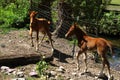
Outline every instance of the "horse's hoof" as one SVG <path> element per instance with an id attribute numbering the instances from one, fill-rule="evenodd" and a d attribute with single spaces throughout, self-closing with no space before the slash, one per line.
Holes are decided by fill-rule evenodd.
<path id="1" fill-rule="evenodd" d="M 54 52 L 54 50 L 56 49 L 52 48 L 52 52 Z"/>
<path id="2" fill-rule="evenodd" d="M 36 49 L 36 52 L 38 52 L 38 49 Z"/>
<path id="3" fill-rule="evenodd" d="M 77 68 L 77 71 L 81 70 L 79 69 L 81 68 Z"/>
<path id="4" fill-rule="evenodd" d="M 114 80 L 114 77 L 112 75 L 109 79 L 108 77 L 108 80 Z"/>
<path id="5" fill-rule="evenodd" d="M 31 45 L 31 47 L 34 47 L 34 45 Z"/>
<path id="6" fill-rule="evenodd" d="M 108 79 L 108 78 L 104 73 L 100 73 L 99 75 L 98 73 L 97 79 L 109 80 Z"/>
<path id="7" fill-rule="evenodd" d="M 85 72 L 81 73 L 81 75 L 83 75 L 92 76 L 91 72 Z"/>
<path id="8" fill-rule="evenodd" d="M 85 68 L 84 73 L 87 73 L 87 69 L 86 70 Z"/>

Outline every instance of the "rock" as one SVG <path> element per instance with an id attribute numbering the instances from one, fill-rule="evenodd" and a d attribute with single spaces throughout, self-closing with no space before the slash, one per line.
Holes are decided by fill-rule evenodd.
<path id="1" fill-rule="evenodd" d="M 24 72 L 20 71 L 16 73 L 16 76 L 19 78 L 23 78 L 24 76 Z"/>
<path id="2" fill-rule="evenodd" d="M 6 47 L 5 44 L 0 44 L 1 47 L 4 48 Z"/>
<path id="3" fill-rule="evenodd" d="M 25 68 L 24 67 L 19 70 L 21 71 L 25 71 Z"/>
<path id="4" fill-rule="evenodd" d="M 0 70 L 1 69 L 2 70 L 6 70 L 10 68 L 6 66 L 1 66 Z"/>
<path id="5" fill-rule="evenodd" d="M 69 75 L 68 77 L 67 75 L 66 80 L 70 80 L 71 79 Z"/>
<path id="6" fill-rule="evenodd" d="M 100 74 L 94 78 L 101 80 L 108 80 L 108 77 L 103 73 L 104 74 Z"/>
<path id="7" fill-rule="evenodd" d="M 15 76 L 17 72 L 16 70 L 11 73 Z"/>
<path id="8" fill-rule="evenodd" d="M 13 80 L 27 80 L 24 78 L 13 78 L 15 79 L 10 79 Z"/>
<path id="9" fill-rule="evenodd" d="M 8 71 L 6 72 L 11 73 L 15 71 L 15 69 L 14 69 L 8 69 Z"/>
<path id="10" fill-rule="evenodd" d="M 50 77 L 49 80 L 56 80 L 55 77 Z"/>
<path id="11" fill-rule="evenodd" d="M 56 70 L 56 71 L 64 73 L 65 70 L 63 66 L 61 66 L 57 69 Z"/>
<path id="12" fill-rule="evenodd" d="M 28 74 L 32 77 L 38 77 L 38 73 L 35 71 L 33 71 Z"/>
<path id="13" fill-rule="evenodd" d="M 0 70 L 1 68 L 1 72 L 7 72 L 10 68 L 6 66 L 1 66 Z"/>
<path id="14" fill-rule="evenodd" d="M 84 72 L 82 73 L 81 74 L 81 75 L 92 76 L 94 76 L 90 73 L 92 72 Z"/>
<path id="15" fill-rule="evenodd" d="M 3 73 L 6 73 L 4 74 L 10 75 L 12 75 L 10 74 L 16 70 L 14 69 L 9 69 Z"/>
<path id="16" fill-rule="evenodd" d="M 12 42 L 12 40 L 7 41 L 10 42 Z"/>
<path id="17" fill-rule="evenodd" d="M 72 75 L 75 76 L 78 74 L 74 72 L 73 71 Z"/>
<path id="18" fill-rule="evenodd" d="M 65 70 L 63 66 L 61 66 L 58 68 Z"/>
<path id="19" fill-rule="evenodd" d="M 56 71 L 64 73 L 64 70 L 60 68 L 56 69 Z"/>
<path id="20" fill-rule="evenodd" d="M 57 72 L 53 71 L 50 71 L 50 74 L 53 76 L 57 75 Z"/>
<path id="21" fill-rule="evenodd" d="M 56 80 L 60 80 L 58 79 L 63 80 L 65 76 L 61 74 L 57 74 L 55 77 Z"/>

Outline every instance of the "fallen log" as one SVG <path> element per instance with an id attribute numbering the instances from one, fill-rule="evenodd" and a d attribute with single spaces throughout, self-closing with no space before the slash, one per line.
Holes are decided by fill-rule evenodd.
<path id="1" fill-rule="evenodd" d="M 0 56 L 0 66 L 6 66 L 13 67 L 20 66 L 28 64 L 36 63 L 40 61 L 42 56 L 39 54 L 34 53 L 32 54 L 18 54 L 6 55 Z M 49 59 L 52 57 L 50 55 L 45 58 L 45 59 Z"/>

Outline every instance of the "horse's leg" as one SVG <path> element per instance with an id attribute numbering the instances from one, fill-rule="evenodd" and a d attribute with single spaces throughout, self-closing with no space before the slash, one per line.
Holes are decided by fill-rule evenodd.
<path id="1" fill-rule="evenodd" d="M 40 46 L 41 44 L 44 39 L 46 35 L 45 33 L 42 39 L 39 43 Z"/>
<path id="2" fill-rule="evenodd" d="M 87 72 L 88 67 L 87 66 L 87 53 L 85 51 L 84 56 L 85 68 L 84 72 Z"/>
<path id="3" fill-rule="evenodd" d="M 77 55 L 77 70 L 81 69 L 80 68 L 79 63 L 79 57 L 81 54 L 82 53 L 80 49 Z"/>
<path id="4" fill-rule="evenodd" d="M 39 47 L 38 43 L 39 37 L 39 31 L 36 31 L 36 51 L 38 51 L 38 47 Z"/>
<path id="5" fill-rule="evenodd" d="M 52 53 L 54 51 L 54 47 L 52 41 L 51 34 L 49 33 L 47 33 L 49 39 L 52 47 Z"/>
<path id="6" fill-rule="evenodd" d="M 32 29 L 30 28 L 29 34 L 31 38 L 31 46 L 33 47 L 34 46 L 33 41 L 32 33 L 33 33 Z"/>
<path id="7" fill-rule="evenodd" d="M 108 72 L 108 76 L 109 80 L 111 80 L 113 77 L 110 72 L 110 65 L 105 54 L 102 54 L 101 56 L 102 60 L 102 64 L 103 64 L 102 68 L 99 74 L 99 75 L 103 74 L 103 71 L 105 67 L 106 64 L 107 66 Z"/>
<path id="8" fill-rule="evenodd" d="M 105 66 L 105 57 L 101 56 L 102 60 L 102 68 L 100 72 L 99 71 L 99 75 L 103 74 L 103 73 Z"/>
<path id="9" fill-rule="evenodd" d="M 104 55 L 102 56 L 103 60 L 102 58 L 104 66 L 107 65 L 108 73 L 108 78 L 111 80 L 111 79 L 113 76 L 111 74 L 110 69 L 110 65 L 106 56 Z"/>

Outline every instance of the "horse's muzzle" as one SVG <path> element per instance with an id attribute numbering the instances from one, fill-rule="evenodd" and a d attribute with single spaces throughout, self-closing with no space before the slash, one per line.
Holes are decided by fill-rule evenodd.
<path id="1" fill-rule="evenodd" d="M 65 38 L 68 38 L 68 36 L 69 35 L 65 34 Z"/>

